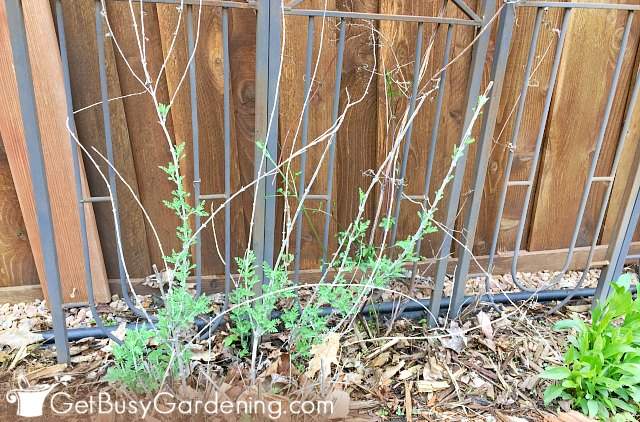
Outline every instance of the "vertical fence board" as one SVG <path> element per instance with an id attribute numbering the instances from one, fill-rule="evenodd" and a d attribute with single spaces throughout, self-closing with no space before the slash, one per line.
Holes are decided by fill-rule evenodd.
<path id="1" fill-rule="evenodd" d="M 383 70 L 379 79 L 379 118 L 381 122 L 379 133 L 379 167 L 393 147 L 409 106 L 412 92 L 415 62 L 415 54 L 418 32 L 418 23 L 390 22 L 381 22 L 380 59 Z M 429 117 L 433 114 L 429 108 L 430 103 L 427 99 L 413 120 L 411 141 L 406 134 L 400 145 L 395 166 L 399 170 L 395 177 L 399 178 L 405 147 L 409 147 L 407 169 L 423 168 L 426 158 L 425 152 L 431 124 Z M 380 6 L 381 13 L 416 15 L 430 15 L 437 16 L 442 4 L 438 2 L 432 4 L 406 1 L 399 2 L 381 1 Z M 419 92 L 434 87 L 429 78 L 435 71 L 440 58 L 436 56 L 438 48 L 433 48 L 427 58 L 427 50 L 437 25 L 424 24 L 423 47 L 420 54 L 422 63 L 428 59 L 429 65 L 419 86 Z M 398 220 L 404 223 L 398 227 L 397 238 L 404 238 L 417 228 L 416 205 L 404 199 L 400 204 L 400 212 Z M 404 195 L 421 194 L 423 177 L 419 171 L 407 171 L 404 182 Z M 389 178 L 385 183 L 385 199 L 391 200 L 393 194 L 394 208 L 398 206 L 396 199 L 398 185 L 393 189 Z"/>
<path id="2" fill-rule="evenodd" d="M 306 17 L 286 16 L 285 21 L 285 40 L 282 73 L 280 84 L 280 142 L 281 160 L 290 157 L 290 153 L 301 150 L 301 132 L 294 138 L 302 113 L 304 98 L 304 74 L 305 69 L 307 21 Z M 312 143 L 332 126 L 333 122 L 331 116 L 336 74 L 336 47 L 338 35 L 338 20 L 327 18 L 317 17 L 315 24 L 316 30 L 314 41 L 312 68 L 311 72 L 312 76 L 317 62 L 317 72 L 314 79 L 308 104 L 309 121 L 308 144 Z M 302 211 L 303 217 L 301 268 L 316 268 L 320 265 L 325 218 L 325 201 L 306 200 Z M 326 194 L 328 186 L 329 137 L 307 149 L 307 154 L 305 185 L 309 186 L 316 168 L 320 166 L 310 191 L 311 194 Z M 332 217 L 330 226 L 329 251 L 335 240 L 337 190 L 341 190 L 338 180 L 334 179 Z M 295 159 L 291 166 L 291 172 L 287 177 L 297 188 L 300 159 Z M 305 3 L 305 7 L 322 8 L 325 0 L 315 0 Z M 338 145 L 348 140 L 339 132 L 331 141 Z M 293 213 L 299 202 L 290 197 L 289 202 Z M 329 1 L 327 7 L 334 8 L 336 3 Z M 280 199 L 281 204 L 278 208 L 284 210 L 284 200 Z M 295 240 L 295 230 L 290 238 Z M 280 210 L 278 219 L 283 217 Z M 280 232 L 276 235 L 281 238 Z"/>
<path id="3" fill-rule="evenodd" d="M 549 122 L 547 138 L 540 169 L 536 199 L 534 206 L 529 244 L 531 251 L 566 247 L 569 243 L 575 225 L 579 202 L 594 149 L 595 139 L 600 128 L 626 16 L 625 12 L 595 10 L 576 10 L 570 25 L 565 47 L 566 54 L 559 70 L 558 82 Z M 596 175 L 608 175 L 619 132 L 625 105 L 625 101 L 616 101 L 614 105 L 597 169 Z M 592 186 L 589 201 L 579 233 L 577 246 L 590 245 L 605 187 L 597 183 Z M 626 98 L 638 39 L 638 24 L 634 22 L 617 91 L 618 98 Z"/>
<path id="4" fill-rule="evenodd" d="M 0 287 L 31 285 L 38 285 L 38 277 L 25 226 L 7 157 L 3 146 L 0 141 L 0 255 L 2 259 L 0 263 Z"/>
<path id="5" fill-rule="evenodd" d="M 360 103 L 347 112 L 340 133 L 342 141 L 337 143 L 336 156 L 336 185 L 339 191 L 337 205 L 334 209 L 337 216 L 338 230 L 345 230 L 358 213 L 358 188 L 366 188 L 372 180 L 365 173 L 369 170 L 375 170 L 375 141 L 377 134 L 377 99 L 378 93 L 377 78 L 374 74 L 370 84 L 371 73 L 376 71 L 375 63 L 378 52 L 375 43 L 378 37 L 374 30 L 379 26 L 373 21 L 350 21 L 347 28 L 342 83 L 344 92 L 348 91 L 353 100 L 363 97 Z M 356 2 L 341 0 L 337 2 L 337 9 L 356 12 L 374 13 L 378 12 L 378 0 L 368 0 Z M 367 204 L 363 218 L 370 220 L 373 216 L 375 199 Z M 347 103 L 346 95 L 342 95 L 340 105 L 342 111 Z M 340 157 L 349 157 L 348 161 Z"/>
<path id="6" fill-rule="evenodd" d="M 491 245 L 495 222 L 498 212 L 499 199 L 503 185 L 516 114 L 524 79 L 524 71 L 530 46 L 536 12 L 535 8 L 517 8 L 517 17 L 506 74 L 511 76 L 505 79 L 500 107 L 493 142 L 492 153 L 487 171 L 482 207 L 480 211 L 483 224 L 479 224 L 474 252 L 478 254 L 486 254 Z M 545 13 L 538 40 L 533 70 L 530 80 L 512 168 L 510 181 L 522 181 L 528 179 L 534 157 L 536 140 L 539 132 L 545 97 L 549 88 L 549 78 L 558 37 L 558 31 L 562 18 L 562 11 L 555 9 Z M 525 196 L 526 187 L 511 187 L 508 191 L 500 227 L 497 251 L 512 251 Z M 526 246 L 526 238 L 522 241 Z"/>
<path id="7" fill-rule="evenodd" d="M 171 210 L 166 208 L 162 201 L 171 198 L 172 184 L 157 166 L 167 164 L 171 159 L 166 137 L 163 133 L 150 96 L 146 95 L 126 97 L 123 102 L 140 193 L 140 198 L 156 228 L 165 253 L 178 246 L 175 231 L 178 220 Z M 133 6 L 133 16 L 127 3 L 107 2 L 107 10 L 113 34 L 124 54 L 118 54 L 114 47 L 119 78 L 123 94 L 138 92 L 143 88 L 129 70 L 129 65 L 140 79 L 145 80 L 136 34 L 133 29 L 134 19 L 138 22 L 138 30 L 141 31 L 139 4 Z M 162 48 L 155 4 L 145 4 L 143 8 L 144 12 L 144 28 L 146 36 L 146 59 L 151 79 L 155 83 L 163 61 Z M 160 265 L 163 259 L 151 229 L 147 225 L 146 230 L 148 246 L 152 264 Z M 157 92 L 158 101 L 167 104 L 169 100 L 166 78 L 162 77 L 158 85 Z M 167 125 L 170 137 L 174 137 L 170 120 Z"/>
<path id="8" fill-rule="evenodd" d="M 98 56 L 95 31 L 89 30 L 95 27 L 95 2 L 91 0 L 63 0 L 63 12 L 68 53 L 72 98 L 75 110 L 82 110 L 74 115 L 79 140 L 91 153 L 105 175 L 108 173 L 108 167 L 93 150 L 93 147 L 106 157 L 106 148 L 99 81 Z M 138 196 L 138 186 L 122 99 L 118 99 L 123 95 L 120 86 L 112 44 L 108 42 L 105 45 L 106 67 L 109 91 L 111 120 L 111 133 L 114 150 L 114 166 Z M 119 197 L 121 228 L 121 241 L 129 272 L 132 277 L 143 277 L 147 275 L 151 266 L 144 227 L 145 224 L 143 214 L 123 183 L 118 180 L 117 189 Z M 110 204 L 94 204 L 108 277 L 118 278 L 118 261 L 112 209 Z M 92 196 L 108 196 L 108 190 L 103 179 L 90 160 L 84 157 L 85 167 Z"/>
<path id="9" fill-rule="evenodd" d="M 534 251 L 567 247 L 604 107 L 624 23 L 624 12 L 576 10 L 569 30 L 545 138 L 524 244 Z M 388 153 L 411 91 L 417 23 L 348 19 L 340 104 L 340 113 L 347 104 L 347 89 L 352 101 L 362 95 L 371 71 L 378 72 L 362 102 L 349 111 L 336 138 L 336 155 L 329 253 L 335 245 L 335 232 L 346 228 L 357 212 L 359 187 L 366 187 L 372 179 L 365 171 L 377 168 Z M 175 218 L 160 202 L 170 197 L 171 185 L 157 166 L 169 161 L 168 148 L 147 94 L 109 101 L 116 166 L 140 197 L 156 225 L 166 251 L 175 246 Z M 455 27 L 451 57 L 456 62 L 448 68 L 444 104 L 436 151 L 428 150 L 437 92 L 432 92 L 414 121 L 404 194 L 422 195 L 426 161 L 431 153 L 435 158 L 429 197 L 433 195 L 448 168 L 453 147 L 460 140 L 472 49 L 458 57 L 474 38 L 473 27 Z M 221 7 L 203 7 L 196 58 L 201 184 L 202 194 L 224 192 L 223 75 Z M 255 10 L 229 9 L 231 70 L 231 176 L 233 193 L 254 180 Z M 509 61 L 480 214 L 474 254 L 486 254 L 491 239 L 530 39 L 536 9 L 520 6 Z M 63 0 L 74 106 L 81 109 L 100 100 L 93 0 Z M 563 12 L 551 8 L 545 15 L 510 180 L 525 180 L 529 172 L 544 99 L 549 88 L 548 78 Z M 166 103 L 176 91 L 187 65 L 186 13 L 182 18 L 175 46 L 168 57 L 178 14 L 175 4 L 144 5 L 147 59 L 154 80 L 165 58 L 168 64 L 158 90 L 161 101 Z M 283 71 L 280 86 L 280 161 L 300 145 L 300 135 L 294 139 L 303 99 L 307 17 L 286 15 Z M 142 77 L 137 44 L 128 3 L 108 1 L 109 19 L 125 57 L 121 57 L 111 36 L 106 43 L 109 94 L 112 98 L 138 93 L 143 89 L 130 74 L 125 58 Z M 140 210 L 122 184 L 118 182 L 123 248 L 132 277 L 148 276 L 151 263 L 162 263 L 154 238 Z M 338 18 L 326 18 L 322 50 L 310 100 L 309 143 L 330 127 L 334 87 Z M 636 16 L 614 106 L 596 175 L 608 174 L 624 114 L 625 102 L 636 70 L 640 19 Z M 169 127 L 175 141 L 188 144 L 182 165 L 187 190 L 193 190 L 193 159 L 189 78 L 186 74 L 170 114 Z M 352 1 L 330 0 L 327 9 L 437 16 L 443 3 L 381 0 Z M 325 213 L 323 201 L 308 200 L 304 214 L 302 269 L 317 269 L 321 255 Z M 625 181 L 638 156 L 639 106 L 608 209 L 601 243 L 608 241 L 619 205 L 626 198 Z M 253 198 L 252 187 L 231 202 L 232 256 L 241 255 L 247 245 Z M 511 250 L 526 188 L 511 187 L 500 227 L 498 252 Z M 104 130 L 99 104 L 75 115 L 81 142 L 104 152 Z M 210 227 L 203 231 L 203 274 L 222 274 L 223 266 L 215 246 L 224 247 L 224 213 L 215 218 L 216 239 Z M 117 260 L 110 205 L 97 203 L 95 209 L 109 277 L 117 277 Z M 594 184 L 577 246 L 589 244 L 605 186 Z M 436 37 L 420 92 L 436 87 L 432 77 L 442 66 L 446 25 Z M 400 213 L 398 239 L 406 236 L 417 227 L 417 205 L 405 200 Z M 94 196 L 106 196 L 106 188 L 92 165 L 85 160 L 88 182 Z M 309 150 L 306 170 L 308 182 L 326 147 L 326 141 Z M 460 206 L 464 209 L 471 185 L 475 148 L 471 146 Z M 311 193 L 324 194 L 327 188 L 327 152 Z M 422 255 L 435 256 L 443 234 L 438 232 L 423 243 Z M 379 192 L 371 196 L 364 218 L 374 218 Z M 319 51 L 322 17 L 317 17 L 313 65 Z M 452 2 L 448 2 L 447 16 L 468 19 Z M 322 9 L 325 0 L 306 0 L 297 7 Z M 276 238 L 281 235 L 284 198 L 277 198 L 279 218 Z M 425 23 L 423 55 L 435 25 Z M 293 160 L 292 174 L 299 172 L 300 160 Z M 378 31 L 372 43 L 370 24 Z M 388 201 L 391 180 L 384 183 Z M 221 201 L 207 202 L 207 207 L 217 207 Z M 139 23 L 139 3 L 133 6 Z M 196 24 L 198 5 L 192 7 Z M 468 2 L 477 11 L 476 1 Z M 401 151 L 395 166 L 401 164 Z"/>
<path id="10" fill-rule="evenodd" d="M 620 212 L 624 208 L 624 204 L 629 200 L 630 194 L 629 190 L 633 181 L 631 176 L 640 163 L 640 133 L 640 102 L 637 103 L 633 111 L 632 120 L 614 184 L 613 190 L 608 208 L 602 235 L 601 244 L 608 244 L 615 230 L 616 221 Z M 630 86 L 633 86 L 638 75 L 638 70 L 640 66 L 640 48 L 638 48 L 636 54 L 636 62 L 633 69 L 634 74 Z M 640 239 L 640 227 L 637 228 L 634 240 Z M 626 108 L 630 107 L 628 98 Z"/>
<path id="11" fill-rule="evenodd" d="M 84 284 L 84 271 L 80 235 L 79 217 L 75 211 L 77 198 L 73 189 L 72 154 L 68 133 L 65 126 L 66 118 L 65 96 L 60 56 L 52 53 L 57 51 L 55 30 L 48 2 L 44 1 L 23 2 L 26 29 L 42 142 L 44 157 L 56 157 L 56 161 L 49 159 L 45 164 L 51 199 L 52 216 L 56 234 L 56 244 L 64 302 L 76 302 L 86 300 L 86 292 Z M 9 55 L 2 55 L 2 89 L 12 101 L 2 101 L 2 127 L 3 139 L 27 229 L 30 236 L 41 285 L 46 286 L 42 265 L 42 255 L 35 216 L 36 199 L 32 195 L 23 130 L 21 122 L 17 88 Z M 107 301 L 110 297 L 93 211 L 86 207 L 89 244 L 95 294 L 97 301 Z M 3 51 L 11 51 L 6 24 L 1 32 Z M 3 2 L 1 13 L 2 20 L 6 19 Z"/>
<path id="12" fill-rule="evenodd" d="M 231 68 L 231 105 L 232 143 L 231 160 L 234 168 L 231 181 L 232 192 L 236 192 L 254 181 L 255 121 L 256 16 L 255 11 L 238 9 L 229 11 L 230 28 L 229 41 Z M 250 247 L 249 226 L 252 216 L 252 209 L 254 189 L 250 188 L 235 198 L 231 204 L 232 213 L 232 235 L 231 252 L 232 256 L 242 256 L 246 247 Z"/>

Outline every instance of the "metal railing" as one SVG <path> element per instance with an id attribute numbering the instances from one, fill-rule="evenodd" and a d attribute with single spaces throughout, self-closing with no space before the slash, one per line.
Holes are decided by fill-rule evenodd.
<path id="1" fill-rule="evenodd" d="M 223 63 L 223 89 L 224 193 L 203 193 L 200 188 L 199 133 L 195 55 L 188 68 L 194 160 L 194 198 L 196 203 L 202 200 L 229 200 L 232 196 L 230 163 L 231 139 L 230 95 L 231 73 L 229 54 L 229 8 L 250 8 L 256 10 L 255 139 L 264 140 L 264 148 L 255 146 L 256 203 L 252 245 L 259 262 L 272 264 L 276 238 L 276 187 L 275 164 L 264 156 L 278 157 L 278 79 L 283 21 L 288 16 L 307 17 L 307 37 L 303 94 L 306 99 L 310 95 L 314 39 L 317 19 L 332 18 L 339 21 L 331 117 L 334 124 L 340 112 L 340 99 L 347 24 L 357 20 L 388 20 L 418 25 L 413 65 L 413 80 L 408 101 L 409 115 L 413 114 L 417 101 L 425 24 L 433 25 L 444 34 L 443 68 L 437 91 L 431 131 L 428 135 L 429 153 L 421 179 L 424 183 L 423 195 L 405 195 L 403 190 L 413 129 L 410 122 L 404 135 L 393 214 L 397 222 L 403 200 L 412 199 L 427 205 L 446 91 L 447 65 L 451 58 L 454 27 L 475 27 L 477 38 L 473 46 L 465 97 L 466 103 L 462 129 L 470 126 L 480 96 L 485 64 L 490 60 L 491 94 L 483 114 L 472 172 L 471 195 L 466 204 L 457 264 L 453 276 L 449 274 L 453 236 L 444 236 L 437 255 L 432 295 L 426 302 L 432 315 L 431 324 L 436 324 L 436 316 L 445 309 L 455 316 L 471 299 L 465 295 L 478 219 L 513 35 L 517 8 L 535 9 L 535 20 L 509 144 L 509 150 L 498 202 L 498 211 L 489 249 L 487 273 L 494 271 L 501 222 L 509 187 L 527 187 L 518 221 L 510 273 L 521 293 L 481 296 L 481 300 L 508 301 L 537 297 L 541 300 L 556 300 L 594 295 L 600 300 L 607 295 L 609 283 L 621 270 L 627 256 L 632 236 L 640 215 L 640 169 L 635 170 L 631 196 L 623 209 L 607 252 L 608 267 L 603 270 L 597 289 L 581 289 L 586 271 L 573 290 L 531 291 L 518 280 L 518 261 L 553 95 L 564 46 L 574 9 L 617 10 L 627 16 L 608 93 L 580 201 L 575 225 L 564 264 L 557 278 L 566 273 L 572 261 L 593 183 L 606 184 L 587 258 L 587 269 L 591 266 L 624 146 L 628 140 L 631 122 L 640 89 L 640 76 L 637 72 L 610 171 L 602 177 L 596 173 L 614 102 L 627 100 L 616 96 L 634 17 L 640 5 L 591 3 L 521 1 L 502 4 L 496 21 L 496 0 L 485 0 L 477 14 L 461 0 L 453 0 L 469 19 L 300 9 L 295 1 L 284 7 L 279 1 L 259 0 L 252 2 L 186 0 L 188 53 L 194 53 L 193 8 L 199 4 L 221 8 Z M 31 176 L 40 207 L 37 214 L 41 237 L 58 360 L 67 363 L 69 355 L 54 239 L 42 151 L 40 147 L 37 118 L 20 0 L 4 0 L 6 4 L 25 128 L 27 135 Z M 525 180 L 510 180 L 544 13 L 549 9 L 561 10 L 563 14 L 535 144 L 532 164 Z M 105 57 L 102 2 L 95 1 L 95 30 L 97 35 L 100 87 L 107 159 L 114 162 Z M 111 197 L 83 197 L 80 163 L 75 153 L 73 163 L 81 226 L 88 298 L 100 332 L 107 336 L 109 330 L 102 326 L 93 298 L 84 207 L 94 203 L 111 201 Z M 328 138 L 329 154 L 326 169 L 327 184 L 325 192 L 302 197 L 325 202 L 325 216 L 322 234 L 322 272 L 327 270 L 336 151 L 337 133 Z M 457 165 L 444 208 L 444 227 L 454 227 L 460 209 L 467 159 L 465 154 Z M 74 116 L 61 1 L 57 0 L 55 9 L 69 116 Z M 231 230 L 230 205 L 227 201 L 224 211 L 225 294 L 231 291 Z M 300 214 L 295 221 L 294 256 L 294 281 L 300 279 L 303 219 Z M 194 251 L 196 291 L 202 293 L 202 248 L 199 234 Z M 121 294 L 132 311 L 141 314 L 131 300 L 122 260 L 119 258 Z M 117 227 L 119 220 L 115 170 L 110 167 L 108 173 Z M 302 112 L 301 148 L 308 146 L 309 108 Z M 298 192 L 307 191 L 305 169 L 307 156 L 305 151 L 300 158 L 301 173 L 297 182 Z M 451 278 L 454 286 L 451 297 L 443 297 L 445 284 Z M 145 2 L 179 4 L 180 0 L 145 0 Z M 495 50 L 490 55 L 489 44 L 495 30 Z M 405 310 L 410 313 L 419 309 L 409 303 Z M 397 238 L 396 224 L 392 230 L 391 243 Z M 379 304 L 377 310 L 391 308 L 391 304 Z M 201 227 L 200 217 L 195 218 L 196 231 Z M 415 277 L 418 268 L 414 265 L 410 277 Z M 123 255 L 117 243 L 118 258 Z M 77 146 L 71 137 L 74 152 Z"/>

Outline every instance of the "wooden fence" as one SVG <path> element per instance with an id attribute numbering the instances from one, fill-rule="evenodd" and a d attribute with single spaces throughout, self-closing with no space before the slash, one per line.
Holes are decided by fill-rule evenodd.
<path id="1" fill-rule="evenodd" d="M 530 168 L 546 90 L 555 89 L 526 228 L 522 266 L 526 270 L 559 268 L 571 236 L 595 138 L 600 125 L 626 16 L 622 12 L 597 10 L 575 10 L 565 45 L 556 86 L 547 83 L 562 14 L 556 9 L 545 14 L 528 95 L 511 180 L 526 180 Z M 370 183 L 369 169 L 377 168 L 390 148 L 392 136 L 406 106 L 405 90 L 410 89 L 417 26 L 411 23 L 382 21 L 372 26 L 365 21 L 348 24 L 342 81 L 341 107 L 350 99 L 363 98 L 349 110 L 338 133 L 332 216 L 332 233 L 345 229 L 357 211 L 358 188 Z M 157 167 L 170 159 L 151 104 L 127 66 L 141 74 L 136 40 L 127 2 L 107 1 L 112 33 L 107 37 L 106 58 L 111 119 L 116 166 L 145 206 L 167 251 L 176 246 L 174 216 L 160 203 L 171 195 L 171 185 Z M 224 191 L 221 21 L 220 8 L 203 7 L 196 57 L 202 192 L 217 193 Z M 447 169 L 453 147 L 460 139 L 466 100 L 466 82 L 471 56 L 463 53 L 474 37 L 473 28 L 458 27 L 454 32 L 452 57 L 460 56 L 449 69 L 437 151 L 428 151 L 428 139 L 433 122 L 434 102 L 427 100 L 415 119 L 405 191 L 407 195 L 422 194 L 427 155 L 435 152 L 433 193 Z M 100 96 L 94 0 L 62 0 L 77 131 L 83 144 L 105 152 Z M 254 148 L 255 12 L 249 9 L 229 10 L 230 25 L 232 150 L 231 171 L 232 191 L 252 182 Z M 513 117 L 520 92 L 534 20 L 534 9 L 519 8 L 480 214 L 474 252 L 481 257 L 489 248 L 513 125 Z M 6 160 L 0 159 L 0 286 L 34 285 L 38 282 Z M 285 42 L 279 115 L 281 159 L 290 151 L 301 111 L 306 40 L 306 18 L 289 16 L 285 20 Z M 179 28 L 176 44 L 159 81 L 160 99 L 165 102 L 175 95 L 169 126 L 175 140 L 187 142 L 187 157 L 182 164 L 192 187 L 191 116 L 188 81 L 178 90 L 188 58 L 185 24 Z M 161 253 L 138 205 L 119 183 L 123 247 L 130 275 L 139 278 L 151 274 L 151 265 L 161 263 Z M 326 18 L 323 37 L 317 30 L 314 55 L 321 50 L 310 106 L 309 136 L 311 140 L 331 126 L 331 108 L 335 69 L 337 34 L 336 20 Z M 635 19 L 597 174 L 609 173 L 630 91 L 639 64 L 640 21 Z M 152 75 L 158 75 L 170 47 L 178 14 L 175 5 L 144 5 L 147 59 Z M 606 245 L 626 195 L 628 177 L 640 159 L 640 106 L 636 109 L 631 135 L 618 171 L 599 244 Z M 441 1 L 386 0 L 328 1 L 328 9 L 435 16 L 443 5 Z M 322 204 L 308 200 L 303 237 L 303 270 L 316 268 L 321 254 Z M 119 277 L 111 208 L 108 204 L 93 205 L 107 277 Z M 232 255 L 238 255 L 247 245 L 252 196 L 250 191 L 232 202 Z M 512 249 L 525 187 L 510 189 L 500 230 L 499 251 L 505 254 Z M 225 272 L 215 246 L 224 240 L 222 216 L 203 234 L 203 274 L 213 275 Z M 577 246 L 590 244 L 604 188 L 594 184 Z M 417 207 L 404 200 L 398 234 L 407 235 L 417 224 Z M 441 68 L 445 40 L 443 31 L 436 36 L 427 76 Z M 95 167 L 85 166 L 91 195 L 107 196 L 105 185 Z M 324 145 L 309 150 L 307 174 L 318 164 Z M 441 240 L 437 234 L 423 248 L 424 255 L 433 256 Z M 324 167 L 311 193 L 324 193 L 327 183 Z M 303 7 L 322 8 L 325 0 L 304 0 Z M 447 16 L 464 17 L 451 3 Z M 368 204 L 366 214 L 373 218 L 375 200 Z M 470 170 L 463 191 L 469 193 Z M 371 72 L 378 73 L 369 86 Z M 427 26 L 425 37 L 435 28 Z"/>

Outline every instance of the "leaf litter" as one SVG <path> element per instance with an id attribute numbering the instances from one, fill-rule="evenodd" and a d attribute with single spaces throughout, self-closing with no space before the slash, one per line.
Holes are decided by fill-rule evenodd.
<path id="1" fill-rule="evenodd" d="M 546 365 L 560 362 L 564 339 L 551 329 L 555 321 L 578 314 L 587 317 L 589 301 L 573 302 L 557 315 L 547 316 L 548 305 L 528 303 L 515 308 L 478 304 L 466 309 L 459 321 L 440 320 L 441 330 L 429 329 L 426 320 L 397 320 L 388 337 L 376 338 L 381 321 L 358 320 L 347 333 L 332 333 L 312 349 L 312 358 L 306 368 L 297 368 L 283 348 L 288 336 L 278 333 L 263 338 L 256 386 L 248 386 L 249 366 L 221 344 L 226 333 L 224 329 L 193 345 L 191 363 L 192 385 L 181 394 L 206 396 L 215 391 L 220 399 L 236 400 L 258 394 L 282 402 L 297 399 L 330 399 L 334 404 L 333 420 L 366 421 L 509 421 L 584 422 L 588 419 L 562 405 L 558 409 L 542 408 L 542 392 L 547 384 L 537 376 Z M 37 301 L 29 304 L 0 306 L 4 323 L 0 335 L 0 388 L 7 390 L 20 375 L 30 382 L 61 382 L 87 392 L 116 389 L 101 380 L 111 360 L 111 340 L 89 338 L 71 343 L 72 360 L 70 365 L 57 365 L 53 348 L 39 346 L 42 338 L 33 332 L 51 327 L 45 302 Z M 110 303 L 99 308 L 103 318 L 122 327 L 133 318 L 117 297 Z M 88 309 L 68 310 L 68 327 L 95 325 Z M 322 378 L 330 387 L 319 396 L 318 383 Z M 146 306 L 153 307 L 151 297 L 141 297 Z"/>

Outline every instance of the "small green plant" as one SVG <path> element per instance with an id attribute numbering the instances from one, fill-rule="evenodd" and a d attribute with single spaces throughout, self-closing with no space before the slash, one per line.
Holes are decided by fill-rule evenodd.
<path id="1" fill-rule="evenodd" d="M 165 167 L 160 167 L 166 174 L 169 180 L 175 184 L 171 201 L 164 201 L 164 205 L 175 213 L 180 221 L 175 233 L 181 244 L 181 248 L 164 257 L 165 263 L 171 265 L 173 277 L 164 296 L 164 307 L 158 311 L 155 326 L 150 328 L 146 327 L 127 331 L 123 343 L 115 346 L 113 350 L 115 365 L 108 370 L 106 380 L 120 383 L 130 390 L 139 393 L 150 393 L 158 390 L 167 377 L 176 377 L 184 382 L 189 372 L 190 349 L 187 345 L 191 342 L 194 321 L 196 317 L 207 312 L 211 306 L 207 296 L 195 296 L 187 289 L 187 279 L 194 266 L 191 262 L 190 250 L 195 241 L 190 221 L 193 216 L 207 216 L 203 202 L 192 207 L 188 201 L 190 195 L 184 188 L 184 177 L 180 173 L 179 162 L 183 159 L 184 143 L 171 147 L 172 161 Z M 166 118 L 168 107 L 161 104 L 157 108 L 162 124 Z"/>
<path id="2" fill-rule="evenodd" d="M 416 244 L 427 235 L 437 231 L 434 219 L 438 204 L 443 198 L 446 187 L 452 180 L 457 163 L 473 140 L 470 131 L 488 98 L 482 94 L 472 120 L 464 135 L 462 142 L 454 148 L 450 166 L 429 207 L 418 212 L 420 224 L 413 234 L 392 244 L 377 244 L 368 239 L 372 231 L 380 229 L 386 231 L 392 229 L 396 222 L 392 217 L 382 217 L 376 228 L 367 220 L 361 218 L 368 195 L 364 190 L 359 191 L 359 216 L 352 222 L 347 230 L 338 234 L 339 245 L 330 262 L 322 263 L 333 270 L 333 280 L 329 282 L 322 279 L 310 298 L 301 303 L 297 300 L 282 300 L 296 297 L 288 279 L 288 267 L 292 258 L 288 255 L 281 255 L 275 269 L 263 266 L 268 284 L 262 285 L 262 297 L 257 301 L 256 292 L 259 279 L 256 275 L 256 256 L 250 251 L 237 261 L 241 281 L 229 298 L 232 305 L 230 334 L 225 341 L 226 346 L 236 346 L 241 356 L 249 355 L 249 344 L 252 339 L 252 366 L 255 362 L 256 339 L 266 333 L 275 332 L 280 325 L 291 332 L 288 343 L 294 363 L 299 366 L 311 356 L 312 347 L 322 341 L 329 330 L 332 320 L 340 319 L 333 329 L 339 329 L 341 324 L 349 321 L 358 313 L 372 289 L 387 287 L 393 280 L 405 277 L 407 266 L 421 259 L 416 252 Z M 283 197 L 296 196 L 295 183 L 288 182 L 288 187 L 278 191 Z M 273 311 L 278 307 L 281 311 L 276 318 Z M 264 144 L 257 142 L 258 147 L 264 151 Z M 330 307 L 332 311 L 330 317 L 326 311 Z M 385 75 L 388 84 L 391 75 Z"/>
<path id="3" fill-rule="evenodd" d="M 572 329 L 575 333 L 568 336 L 568 348 L 563 357 L 563 365 L 547 367 L 540 377 L 555 381 L 544 392 L 545 406 L 557 399 L 569 400 L 574 408 L 591 417 L 608 420 L 612 417 L 617 420 L 634 420 L 640 408 L 640 299 L 634 299 L 629 289 L 631 280 L 630 275 L 625 275 L 612 285 L 612 294 L 594 309 L 589 324 L 578 318 L 559 321 L 554 327 L 559 330 Z"/>
<path id="4" fill-rule="evenodd" d="M 106 380 L 123 384 L 127 389 L 136 393 L 148 393 L 158 389 L 171 362 L 171 351 L 168 344 L 159 344 L 156 348 L 149 347 L 154 335 L 152 330 L 139 328 L 126 333 L 125 342 L 113 348 L 113 354 L 116 365 L 108 370 Z M 177 373 L 179 369 L 176 360 L 170 372 Z"/>
<path id="5" fill-rule="evenodd" d="M 385 84 L 386 94 L 389 100 L 391 101 L 396 98 L 401 96 L 401 92 L 395 89 L 396 83 L 393 76 L 393 72 L 389 71 L 385 71 L 384 80 L 385 78 Z"/>
<path id="6" fill-rule="evenodd" d="M 260 282 L 257 272 L 256 258 L 253 251 L 248 250 L 244 258 L 236 258 L 240 280 L 239 284 L 230 295 L 230 304 L 236 305 L 230 313 L 230 318 L 233 323 L 229 335 L 225 339 L 224 344 L 228 346 L 237 345 L 239 349 L 239 356 L 243 357 L 249 354 L 249 347 L 251 339 L 260 337 L 265 334 L 277 332 L 280 319 L 272 317 L 278 301 L 295 297 L 295 293 L 290 290 L 281 291 L 289 285 L 287 267 L 291 260 L 291 256 L 286 257 L 279 266 L 273 269 L 267 265 L 263 265 L 264 273 L 269 282 L 261 285 L 262 296 L 259 300 L 251 301 L 256 295 L 257 288 Z"/>

